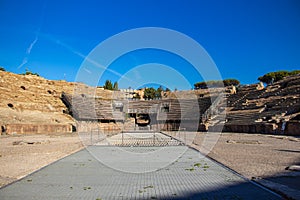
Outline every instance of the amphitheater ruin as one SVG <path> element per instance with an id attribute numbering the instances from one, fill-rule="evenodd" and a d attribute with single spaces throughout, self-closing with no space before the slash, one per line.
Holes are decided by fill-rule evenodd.
<path id="1" fill-rule="evenodd" d="M 240 87 L 235 92 L 227 88 L 219 88 L 169 92 L 164 94 L 161 99 L 149 100 L 133 100 L 127 99 L 123 91 L 111 91 L 90 87 L 81 83 L 71 83 L 64 81 L 53 81 L 32 75 L 20 75 L 0 71 L 0 83 L 1 99 L 0 104 L 1 134 L 53 133 L 83 131 L 89 131 L 96 128 L 108 134 L 137 130 L 169 131 L 176 130 L 216 131 L 231 132 L 299 135 L 300 125 L 300 75 L 290 76 L 265 87 L 261 84 L 256 84 Z"/>
<path id="2" fill-rule="evenodd" d="M 41 77 L 33 75 L 21 75 L 0 71 L 0 117 L 1 149 L 0 187 L 4 187 L 0 194 L 5 197 L 5 191 L 12 190 L 7 195 L 15 195 L 13 187 L 25 186 L 28 195 L 40 195 L 31 191 L 29 174 L 48 165 L 64 157 L 68 159 L 85 152 L 84 147 L 104 150 L 116 146 L 120 149 L 125 149 L 137 152 L 165 147 L 169 149 L 180 149 L 188 146 L 203 154 L 207 153 L 205 148 L 209 146 L 209 136 L 216 132 L 229 132 L 225 134 L 217 134 L 219 138 L 214 140 L 215 144 L 207 156 L 247 178 L 247 183 L 250 179 L 281 194 L 298 199 L 299 195 L 299 175 L 288 169 L 299 166 L 300 116 L 300 74 L 287 77 L 266 87 L 261 84 L 254 84 L 235 88 L 231 87 L 168 92 L 164 92 L 161 99 L 145 100 L 128 99 L 127 90 L 113 91 L 90 87 L 82 83 L 75 83 L 47 80 Z M 64 170 L 71 172 L 70 168 L 86 165 L 82 163 L 69 163 Z M 191 168 L 183 167 L 182 172 L 189 176 Z M 114 192 L 114 187 L 109 187 L 108 200 Z M 193 160 L 187 157 L 185 163 L 188 167 Z M 47 183 L 45 189 L 50 184 L 61 186 L 61 178 L 58 183 Z M 22 180 L 11 186 L 5 186 L 17 180 Z M 263 199 L 254 189 L 252 195 L 256 195 Z M 61 177 L 64 173 L 62 169 L 57 175 Z M 202 184 L 202 176 L 198 174 L 197 177 Z M 165 188 L 174 182 L 159 186 Z M 113 162 L 115 158 L 115 154 L 109 157 Z M 81 183 L 81 179 L 76 179 L 76 184 Z M 136 196 L 140 197 L 142 193 L 136 192 Z M 129 167 L 136 168 L 135 163 Z M 88 179 L 93 181 L 94 175 Z M 107 183 L 96 183 L 103 184 L 104 189 Z M 55 192 L 60 198 L 62 194 Z M 148 179 L 141 176 L 143 181 Z M 38 172 L 32 175 L 39 176 Z M 226 184 L 231 183 L 224 179 Z M 95 159 L 91 157 L 88 162 Z M 235 192 L 232 197 L 237 197 Z M 217 169 L 214 173 L 220 173 Z M 175 172 L 172 176 L 177 177 Z M 24 197 L 21 192 L 19 196 Z M 144 198 L 149 199 L 151 195 Z"/>

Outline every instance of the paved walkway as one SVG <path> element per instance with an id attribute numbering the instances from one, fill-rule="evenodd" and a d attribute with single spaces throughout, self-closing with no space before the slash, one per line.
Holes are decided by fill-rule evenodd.
<path id="1" fill-rule="evenodd" d="M 151 133 L 122 133 L 115 135 L 112 136 L 108 138 L 104 137 L 106 138 L 98 142 L 96 137 L 94 144 L 98 145 L 102 145 L 123 146 L 153 146 L 173 146 L 184 145 L 184 143 L 170 136 L 160 133 L 155 132 Z"/>
<path id="2" fill-rule="evenodd" d="M 239 176 L 209 159 L 202 156 L 198 151 L 182 146 L 164 147 L 170 154 L 177 148 L 186 148 L 186 151 L 176 160 L 167 166 L 148 173 L 129 173 L 120 171 L 107 166 L 98 161 L 89 151 L 91 151 L 94 155 L 110 151 L 115 152 L 115 147 L 107 146 L 92 146 L 58 161 L 19 181 L 1 189 L 0 190 L 0 199 L 91 199 L 95 200 L 104 199 L 173 199 L 244 199 L 282 199 L 273 193 L 258 186 L 251 182 L 245 180 Z M 138 153 L 147 153 L 158 150 L 163 147 L 118 147 L 122 151 Z M 122 160 L 116 159 L 114 164 L 117 166 L 130 166 L 134 167 L 137 163 L 124 159 Z M 156 159 L 154 161 L 148 160 L 144 160 L 146 166 L 151 165 L 155 165 Z M 113 157 L 111 162 L 114 162 Z"/>

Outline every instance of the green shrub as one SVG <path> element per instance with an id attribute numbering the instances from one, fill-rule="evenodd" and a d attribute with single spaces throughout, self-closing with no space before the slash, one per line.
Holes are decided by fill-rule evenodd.
<path id="1" fill-rule="evenodd" d="M 30 71 L 27 69 L 26 68 L 26 72 L 21 74 L 22 75 L 32 75 L 39 76 L 39 74 L 38 73 L 34 73 Z"/>

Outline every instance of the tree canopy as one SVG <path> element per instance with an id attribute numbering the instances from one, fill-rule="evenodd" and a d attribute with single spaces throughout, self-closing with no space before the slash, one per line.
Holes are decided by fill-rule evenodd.
<path id="1" fill-rule="evenodd" d="M 236 79 L 227 79 L 223 80 L 224 87 L 225 86 L 236 86 L 240 85 L 240 81 Z"/>
<path id="2" fill-rule="evenodd" d="M 103 85 L 104 89 L 110 90 L 113 90 L 113 86 L 111 81 L 110 80 L 106 80 L 104 86 Z"/>
<path id="3" fill-rule="evenodd" d="M 270 72 L 264 75 L 259 77 L 258 80 L 262 82 L 267 84 L 271 84 L 272 82 L 276 82 L 281 80 L 285 77 L 287 76 L 299 74 L 300 72 L 300 70 L 295 70 L 293 71 L 282 71 Z"/>
<path id="4" fill-rule="evenodd" d="M 104 85 L 103 88 L 109 90 L 118 90 L 118 83 L 116 82 L 115 81 L 113 85 L 111 81 L 112 80 L 106 80 Z"/>
<path id="5" fill-rule="evenodd" d="M 113 90 L 118 90 L 118 84 L 119 83 L 115 82 L 114 81 Z"/>
<path id="6" fill-rule="evenodd" d="M 160 86 L 160 87 L 156 89 L 152 87 L 148 88 L 147 87 L 144 91 L 144 95 L 143 98 L 148 99 L 162 98 L 161 97 L 161 92 L 164 91 L 162 86 Z"/>
<path id="7" fill-rule="evenodd" d="M 228 86 L 234 85 L 232 86 L 238 86 L 240 83 L 240 81 L 236 79 L 227 79 L 223 80 L 214 80 L 199 82 L 194 84 L 194 88 L 197 89 L 203 89 L 212 88 Z"/>
<path id="8" fill-rule="evenodd" d="M 144 90 L 144 94 L 143 98 L 148 99 L 154 99 L 156 95 L 156 91 L 152 86 L 151 88 L 147 88 Z"/>

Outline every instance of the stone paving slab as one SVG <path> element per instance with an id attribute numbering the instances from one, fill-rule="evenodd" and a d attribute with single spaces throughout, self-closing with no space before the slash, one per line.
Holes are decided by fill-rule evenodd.
<path id="1" fill-rule="evenodd" d="M 109 167 L 95 159 L 90 152 L 96 153 L 104 149 L 113 151 L 112 147 L 106 146 L 91 146 L 86 149 L 62 159 L 24 178 L 19 181 L 0 189 L 0 199 L 73 199 L 114 199 L 118 200 L 125 199 L 142 199 L 154 199 L 213 199 L 281 199 L 279 196 L 248 181 L 208 158 L 204 157 L 196 150 L 189 148 L 178 159 L 167 166 L 148 173 L 126 173 Z M 133 147 L 138 148 L 136 152 L 147 152 L 147 148 L 162 148 L 160 147 Z M 118 165 L 134 165 L 134 162 L 128 161 L 121 161 Z M 121 147 L 124 151 L 133 150 L 129 147 Z M 184 148 L 181 146 L 175 147 L 163 147 L 166 148 Z M 144 162 L 152 164 L 150 159 Z"/>
<path id="2" fill-rule="evenodd" d="M 105 146 L 109 145 L 114 146 L 173 146 L 184 145 L 184 143 L 170 136 L 157 132 L 150 133 L 144 132 L 145 133 L 135 132 L 131 132 L 126 133 L 120 133 L 116 135 L 114 135 L 110 137 L 100 136 L 100 138 L 98 142 L 97 140 L 98 136 L 93 136 L 94 140 L 93 144 L 98 145 Z"/>

